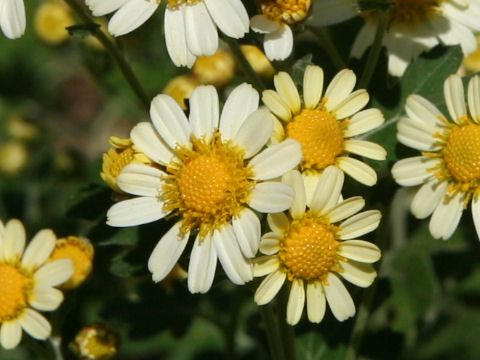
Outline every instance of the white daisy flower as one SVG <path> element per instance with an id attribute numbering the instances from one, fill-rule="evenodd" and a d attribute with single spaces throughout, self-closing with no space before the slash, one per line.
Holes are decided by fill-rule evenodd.
<path id="1" fill-rule="evenodd" d="M 58 308 L 63 300 L 63 293 L 55 287 L 67 281 L 73 275 L 73 265 L 71 259 L 64 259 L 46 263 L 55 246 L 56 238 L 54 233 L 48 229 L 39 231 L 25 250 L 26 236 L 24 226 L 19 220 L 13 219 L 8 222 L 5 227 L 0 220 L 0 313 L 0 342 L 3 348 L 10 349 L 15 348 L 20 342 L 22 335 L 22 329 L 34 338 L 43 340 L 49 337 L 51 332 L 51 325 L 38 311 L 52 311 Z"/>
<path id="2" fill-rule="evenodd" d="M 377 182 L 377 176 L 374 170 L 368 165 L 350 156 L 354 154 L 377 160 L 384 160 L 387 152 L 381 146 L 371 142 L 355 139 L 356 135 L 365 133 L 381 125 L 385 121 L 382 113 L 377 109 L 368 109 L 360 111 L 369 102 L 369 94 L 363 89 L 353 91 L 356 81 L 356 77 L 353 71 L 345 69 L 339 72 L 332 80 L 324 93 L 324 77 L 322 68 L 311 65 L 306 68 L 303 81 L 303 101 L 292 79 L 286 72 L 279 72 L 274 78 L 275 91 L 267 90 L 263 92 L 262 100 L 265 104 L 281 121 L 277 121 L 273 138 L 273 143 L 286 138 L 292 138 L 297 140 L 302 144 L 303 156 L 300 168 L 306 177 L 310 177 L 316 181 L 324 169 L 330 165 L 336 166 L 358 181 L 366 185 L 371 186 Z"/>
<path id="3" fill-rule="evenodd" d="M 25 9 L 23 0 L 0 0 L 0 26 L 4 35 L 8 38 L 13 39 L 21 37 L 24 34 L 26 23 Z"/>
<path id="4" fill-rule="evenodd" d="M 312 0 L 260 0 L 259 3 L 261 14 L 252 17 L 250 21 L 250 26 L 252 30 L 258 33 L 265 34 L 264 41 L 264 50 L 267 57 L 271 60 L 284 60 L 289 56 L 293 48 L 293 34 L 290 26 L 302 21 L 306 18 L 310 10 Z"/>
<path id="5" fill-rule="evenodd" d="M 194 63 L 197 56 L 206 55 L 212 55 L 218 50 L 218 38 L 217 27 L 226 35 L 235 39 L 242 38 L 248 31 L 248 25 L 249 21 L 247 12 L 241 0 L 168 0 L 165 13 L 164 26 L 167 49 L 170 57 L 176 66 L 184 66 L 191 67 Z M 115 12 L 108 24 L 108 31 L 115 36 L 120 36 L 135 30 L 151 17 L 160 4 L 158 0 L 86 0 L 86 3 L 96 17 Z"/>
<path id="6" fill-rule="evenodd" d="M 267 220 L 272 231 L 263 235 L 260 245 L 260 251 L 266 256 L 257 258 L 254 267 L 254 276 L 268 276 L 262 281 L 255 294 L 255 302 L 260 305 L 266 304 L 272 300 L 286 281 L 290 282 L 290 291 L 287 307 L 287 322 L 292 325 L 298 324 L 306 301 L 308 319 L 315 323 L 321 322 L 324 316 L 327 302 L 335 318 L 341 322 L 355 315 L 355 308 L 352 298 L 340 279 L 342 278 L 360 287 L 368 287 L 376 277 L 376 272 L 370 264 L 379 260 L 381 253 L 378 247 L 372 243 L 356 238 L 377 229 L 381 216 L 380 211 L 372 210 L 359 213 L 365 203 L 362 197 L 354 197 L 341 201 L 341 192 L 344 176 L 337 168 L 330 166 L 324 172 L 317 186 L 313 189 L 314 195 L 309 202 L 306 196 L 308 184 L 304 184 L 303 179 L 298 171 L 291 171 L 283 176 L 283 181 L 295 188 L 295 198 L 289 210 L 289 216 L 283 213 L 269 214 Z"/>
<path id="7" fill-rule="evenodd" d="M 423 152 L 419 156 L 403 159 L 394 164 L 391 174 L 401 186 L 414 186 L 422 184 L 412 201 L 411 212 L 419 219 L 431 216 L 429 227 L 432 237 L 447 239 L 453 234 L 460 220 L 463 211 L 471 201 L 472 214 L 478 237 L 480 237 L 480 79 L 477 75 L 469 81 L 467 101 L 469 113 L 465 104 L 463 83 L 458 75 L 452 75 L 444 82 L 444 94 L 448 110 L 453 122 L 448 121 L 436 107 L 423 97 L 416 95 L 411 95 L 407 98 L 406 107 L 407 116 L 399 120 L 397 138 L 401 143 Z"/>
<path id="8" fill-rule="evenodd" d="M 389 73 L 395 76 L 401 76 L 409 63 L 421 53 L 427 51 L 440 43 L 447 45 L 460 45 L 465 56 L 475 51 L 477 45 L 474 33 L 480 31 L 480 2 L 473 0 L 391 0 L 392 5 L 389 9 L 388 27 L 382 43 L 387 47 Z M 355 15 L 353 7 L 358 6 L 356 0 L 319 0 L 316 4 L 315 24 L 328 25 L 343 21 Z M 362 14 L 366 22 L 359 32 L 353 45 L 351 55 L 360 58 L 373 41 L 378 22 L 378 12 L 373 11 Z M 332 11 L 336 9 L 342 11 Z"/>
<path id="9" fill-rule="evenodd" d="M 107 223 L 113 226 L 134 226 L 158 220 L 169 214 L 178 216 L 179 220 L 160 240 L 149 260 L 148 266 L 154 281 L 160 281 L 168 274 L 177 262 L 187 243 L 191 233 L 198 231 L 190 258 L 188 273 L 188 287 L 192 293 L 208 291 L 212 283 L 218 258 L 229 278 L 236 284 L 242 284 L 252 279 L 252 268 L 248 259 L 256 254 L 260 239 L 260 222 L 254 211 L 266 213 L 283 211 L 289 207 L 293 198 L 293 189 L 287 185 L 273 180 L 298 165 L 301 158 L 301 148 L 297 141 L 290 139 L 260 152 L 271 136 L 274 119 L 266 109 L 258 110 L 259 94 L 248 84 L 243 84 L 232 90 L 220 115 L 218 94 L 213 86 L 202 86 L 195 89 L 190 98 L 189 120 L 174 99 L 166 95 L 158 95 L 152 101 L 150 111 L 152 123 L 140 123 L 131 132 L 131 138 L 134 144 L 151 159 L 166 169 L 165 171 L 146 165 L 134 164 L 126 166 L 116 180 L 121 190 L 138 197 L 117 203 L 109 209 Z"/>

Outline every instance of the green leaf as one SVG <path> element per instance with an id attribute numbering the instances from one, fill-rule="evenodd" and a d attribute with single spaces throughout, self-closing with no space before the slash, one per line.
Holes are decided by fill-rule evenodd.
<path id="1" fill-rule="evenodd" d="M 116 229 L 112 236 L 103 241 L 102 241 L 97 245 L 104 246 L 118 245 L 121 246 L 130 246 L 138 244 L 138 227 L 129 227 L 125 228 Z"/>
<path id="2" fill-rule="evenodd" d="M 359 0 L 358 2 L 358 6 L 361 12 L 376 10 L 379 10 L 384 11 L 394 4 L 393 2 L 386 0 Z"/>
<path id="3" fill-rule="evenodd" d="M 302 87 L 303 85 L 303 78 L 305 70 L 307 66 L 313 64 L 312 60 L 313 56 L 311 53 L 310 53 L 301 58 L 294 63 L 292 67 L 292 77 L 297 87 Z"/>
<path id="4" fill-rule="evenodd" d="M 142 269 L 142 265 L 134 265 L 126 261 L 127 252 L 123 252 L 120 256 L 113 258 L 110 267 L 110 272 L 114 275 L 124 278 L 128 278 L 136 274 Z"/>

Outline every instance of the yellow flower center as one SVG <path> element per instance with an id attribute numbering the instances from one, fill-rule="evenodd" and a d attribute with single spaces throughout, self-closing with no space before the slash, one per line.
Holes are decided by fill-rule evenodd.
<path id="1" fill-rule="evenodd" d="M 166 211 L 171 211 L 183 217 L 183 231 L 185 232 L 198 227 L 202 236 L 230 221 L 232 217 L 238 214 L 248 200 L 249 195 L 255 181 L 248 179 L 253 176 L 252 170 L 244 165 L 244 151 L 228 142 L 223 143 L 218 131 L 208 143 L 201 139 L 192 138 L 193 148 L 180 147 L 176 152 L 181 161 L 177 163 L 172 163 L 166 168 L 169 175 L 165 180 L 165 184 L 163 188 L 163 196 Z"/>
<path id="2" fill-rule="evenodd" d="M 289 122 L 286 127 L 287 137 L 295 139 L 301 143 L 303 152 L 302 166 L 305 170 L 312 168 L 318 170 L 322 170 L 328 166 L 334 164 L 336 157 L 342 153 L 343 149 L 343 140 L 344 142 L 343 131 L 344 123 L 336 120 L 329 112 L 319 109 L 304 109 Z"/>
<path id="3" fill-rule="evenodd" d="M 108 327 L 102 324 L 96 323 L 82 329 L 77 335 L 72 345 L 72 349 L 77 355 L 83 359 L 107 360 L 112 358 L 117 354 L 119 345 L 118 335 Z"/>
<path id="4" fill-rule="evenodd" d="M 304 20 L 307 16 L 311 6 L 311 0 L 260 0 L 259 3 L 260 9 L 263 15 L 269 19 L 273 21 L 282 22 L 289 24 L 293 24 L 300 21 Z"/>
<path id="5" fill-rule="evenodd" d="M 281 241 L 281 247 L 279 253 L 279 257 L 286 270 L 289 280 L 297 279 L 310 280 L 320 280 L 325 281 L 329 272 L 334 271 L 340 271 L 338 263 L 339 255 L 337 255 L 337 251 L 339 243 L 336 239 L 334 226 L 328 223 L 323 222 L 321 218 L 314 217 L 308 211 L 303 218 L 295 220 L 291 223 L 289 231 Z"/>
<path id="6" fill-rule="evenodd" d="M 0 324 L 6 321 L 14 319 L 19 316 L 22 310 L 27 307 L 29 294 L 32 288 L 32 279 L 15 266 L 4 263 L 0 263 Z"/>
<path id="7" fill-rule="evenodd" d="M 60 286 L 64 289 L 70 289 L 78 287 L 88 276 L 91 272 L 92 268 L 93 252 L 94 254 L 93 246 L 85 239 L 73 236 L 69 236 L 69 237 L 57 240 L 56 246 L 50 257 L 50 261 L 53 261 L 61 259 L 71 259 L 74 267 L 74 272 L 71 278 Z"/>
<path id="8" fill-rule="evenodd" d="M 107 154 L 111 160 L 107 169 L 104 169 L 104 172 L 108 173 L 114 178 L 118 177 L 120 173 L 125 166 L 130 164 L 134 159 L 135 152 L 131 146 L 120 150 L 116 149 L 110 149 Z"/>
<path id="9" fill-rule="evenodd" d="M 194 4 L 200 1 L 204 1 L 202 0 L 167 0 L 168 2 L 168 6 L 174 8 L 183 4 Z M 156 1 L 160 4 L 161 0 Z M 153 1 L 155 0 L 150 0 Z"/>

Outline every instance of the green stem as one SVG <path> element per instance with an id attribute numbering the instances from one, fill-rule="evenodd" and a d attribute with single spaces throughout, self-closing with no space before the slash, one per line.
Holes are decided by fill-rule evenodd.
<path id="1" fill-rule="evenodd" d="M 227 43 L 234 56 L 241 71 L 244 73 L 248 80 L 253 85 L 255 89 L 261 93 L 266 87 L 262 80 L 254 70 L 246 58 L 241 49 L 237 41 L 227 36 L 222 36 L 223 40 Z"/>
<path id="2" fill-rule="evenodd" d="M 277 317 L 280 329 L 280 333 L 283 341 L 285 356 L 286 360 L 295 360 L 295 336 L 294 327 L 288 324 L 286 320 L 286 314 L 289 292 L 287 286 L 283 286 L 277 298 L 279 311 L 277 313 Z"/>
<path id="3" fill-rule="evenodd" d="M 380 11 L 379 20 L 376 31 L 373 44 L 370 49 L 365 67 L 358 84 L 358 88 L 368 88 L 370 82 L 378 62 L 379 57 L 380 53 L 383 43 L 383 39 L 385 32 L 387 28 L 388 21 L 388 10 Z"/>
<path id="4" fill-rule="evenodd" d="M 150 100 L 134 73 L 131 67 L 128 63 L 123 55 L 115 45 L 92 19 L 82 6 L 75 0 L 64 0 L 75 12 L 80 18 L 84 24 L 90 26 L 92 35 L 104 46 L 104 48 L 108 51 L 119 67 L 120 70 L 140 102 L 148 113 L 150 105 Z"/>
<path id="5" fill-rule="evenodd" d="M 49 339 L 50 344 L 53 351 L 53 359 L 56 360 L 64 360 L 64 358 L 61 349 L 61 337 L 57 336 L 51 336 Z"/>
<path id="6" fill-rule="evenodd" d="M 272 360 L 286 360 L 284 351 L 282 343 L 282 339 L 278 324 L 277 318 L 275 316 L 272 302 L 268 303 L 259 307 L 263 317 L 266 329 L 266 332 L 269 344 L 270 352 Z"/>
<path id="7" fill-rule="evenodd" d="M 335 67 L 339 70 L 346 68 L 346 64 L 342 57 L 333 43 L 326 29 L 322 27 L 307 26 L 307 29 L 311 31 L 317 38 L 321 44 L 323 48 L 327 53 Z"/>

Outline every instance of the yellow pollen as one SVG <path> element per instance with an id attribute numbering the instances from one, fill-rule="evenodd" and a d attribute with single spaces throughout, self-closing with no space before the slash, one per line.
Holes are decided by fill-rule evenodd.
<path id="1" fill-rule="evenodd" d="M 318 170 L 322 170 L 328 166 L 334 164 L 336 157 L 342 153 L 343 149 L 343 131 L 344 123 L 336 120 L 329 112 L 319 109 L 304 109 L 300 114 L 295 116 L 292 121 L 287 124 L 287 137 L 295 139 L 301 143 L 303 152 L 302 168 L 307 169 L 312 168 Z"/>
<path id="2" fill-rule="evenodd" d="M 27 308 L 29 294 L 32 288 L 32 279 L 20 271 L 17 267 L 4 263 L 0 263 L 0 324 L 6 321 L 14 319 L 19 316 L 23 309 Z"/>
<path id="3" fill-rule="evenodd" d="M 168 2 L 168 6 L 172 8 L 174 8 L 183 4 L 194 4 L 200 1 L 204 1 L 202 0 L 167 0 Z M 161 0 L 156 1 L 160 4 Z"/>
<path id="4" fill-rule="evenodd" d="M 125 166 L 130 164 L 134 159 L 135 152 L 131 146 L 124 149 L 120 150 L 111 149 L 108 153 L 113 160 L 109 168 L 109 173 L 112 177 L 116 178 L 120 173 Z"/>
<path id="5" fill-rule="evenodd" d="M 215 213 L 224 200 L 227 195 L 228 186 L 231 181 L 226 165 L 219 161 L 219 159 L 213 156 L 209 156 L 201 155 L 184 166 L 180 174 L 178 181 L 178 185 L 181 198 L 187 207 L 200 212 L 211 213 Z"/>
<path id="6" fill-rule="evenodd" d="M 311 5 L 311 0 L 260 0 L 259 3 L 260 9 L 263 15 L 269 19 L 273 21 L 277 21 L 284 22 L 288 24 L 293 24 L 300 21 L 304 20 L 307 16 L 309 12 Z"/>
<path id="7" fill-rule="evenodd" d="M 338 258 L 337 251 L 339 244 L 335 236 L 334 228 L 331 224 L 325 223 L 319 218 L 312 216 L 307 212 L 303 218 L 293 221 L 288 232 L 281 242 L 281 248 L 279 252 L 279 256 L 282 263 L 286 269 L 289 280 L 297 279 L 310 280 L 320 280 L 325 281 L 329 272 L 334 271 L 339 271 Z"/>
<path id="8" fill-rule="evenodd" d="M 183 233 L 199 227 L 201 236 L 205 236 L 209 232 L 229 222 L 233 216 L 237 215 L 248 200 L 249 195 L 255 183 L 251 178 L 253 174 L 252 170 L 244 164 L 244 151 L 228 142 L 222 142 L 220 134 L 216 132 L 212 139 L 208 143 L 203 139 L 192 138 L 193 148 L 180 147 L 176 152 L 181 162 L 172 162 L 167 168 L 168 175 L 165 179 L 165 184 L 162 189 L 162 197 L 165 202 L 165 211 L 173 211 L 174 215 L 183 216 Z"/>

